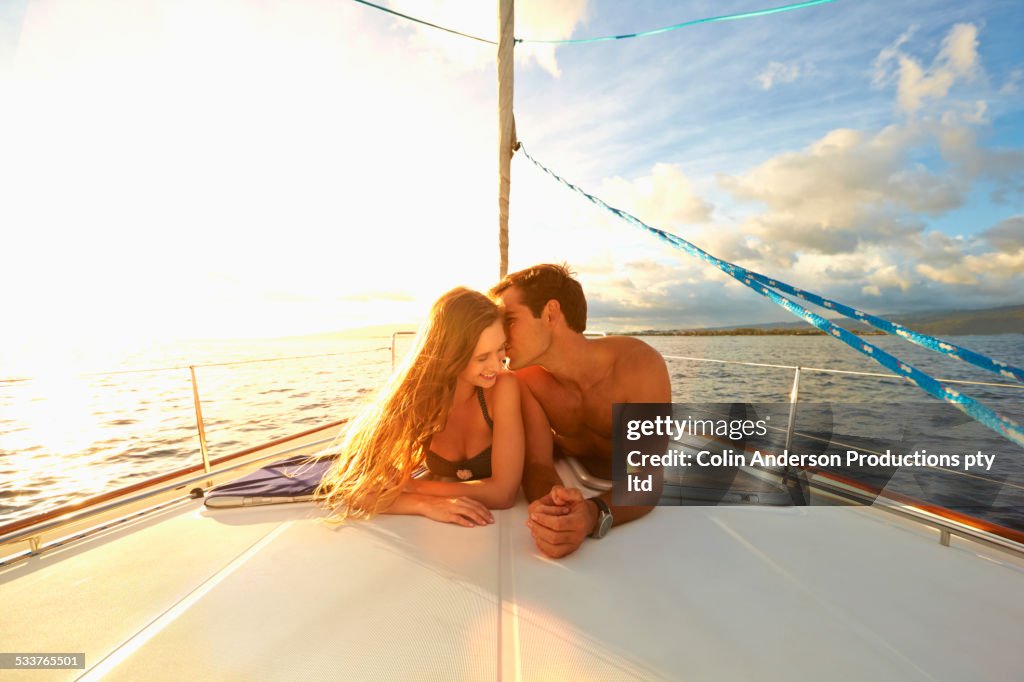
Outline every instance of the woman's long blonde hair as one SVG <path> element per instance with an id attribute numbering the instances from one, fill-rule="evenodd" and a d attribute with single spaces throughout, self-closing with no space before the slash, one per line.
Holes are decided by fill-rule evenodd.
<path id="1" fill-rule="evenodd" d="M 432 306 L 429 317 L 418 332 L 412 348 L 403 364 L 392 375 L 383 389 L 349 424 L 332 447 L 340 452 L 338 460 L 325 475 L 316 493 L 332 512 L 332 518 L 339 521 L 352 517 L 368 518 L 388 508 L 398 496 L 414 470 L 423 463 L 430 437 L 443 430 L 453 401 L 457 377 L 467 366 L 483 331 L 499 319 L 499 307 L 482 293 L 458 286 L 441 296 Z"/>

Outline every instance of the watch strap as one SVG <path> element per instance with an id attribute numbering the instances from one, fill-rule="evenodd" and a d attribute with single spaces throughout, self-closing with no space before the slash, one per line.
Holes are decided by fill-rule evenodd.
<path id="1" fill-rule="evenodd" d="M 598 496 L 587 498 L 594 503 L 598 510 L 598 514 L 595 526 L 593 530 L 589 535 L 593 538 L 602 538 L 607 532 L 606 519 L 611 520 L 612 516 L 611 510 L 605 501 Z"/>

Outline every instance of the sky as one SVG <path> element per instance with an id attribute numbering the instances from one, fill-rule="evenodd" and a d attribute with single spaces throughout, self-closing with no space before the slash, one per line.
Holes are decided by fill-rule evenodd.
<path id="1" fill-rule="evenodd" d="M 420 320 L 437 296 L 456 284 L 485 290 L 498 279 L 496 48 L 401 19 L 348 0 L 5 0 L 0 3 L 0 285 L 6 329 L 0 351 L 9 355 L 74 343 L 131 347 L 158 339 L 290 336 Z M 674 232 L 719 257 L 877 314 L 1024 304 L 1024 11 L 1017 2 L 836 2 L 748 20 L 704 24 L 644 38 L 573 45 L 516 45 L 515 108 L 518 137 L 534 157 L 570 181 L 654 226 Z M 567 261 L 588 293 L 592 329 L 682 328 L 789 321 L 788 313 L 703 264 L 589 204 L 516 155 L 511 168 L 510 268 Z M 753 0 L 624 3 L 594 0 L 517 1 L 515 34 L 522 39 L 564 39 L 626 33 L 774 5 Z M 497 37 L 496 3 L 473 0 L 380 0 L 391 9 L 486 38 Z"/>

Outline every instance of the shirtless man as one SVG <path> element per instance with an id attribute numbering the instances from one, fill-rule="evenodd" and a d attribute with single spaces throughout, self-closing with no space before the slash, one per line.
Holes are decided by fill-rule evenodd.
<path id="1" fill-rule="evenodd" d="M 629 337 L 584 338 L 588 305 L 581 287 L 565 266 L 545 264 L 510 274 L 489 292 L 500 301 L 506 317 L 507 357 L 519 380 L 526 440 L 526 457 L 522 486 L 530 503 L 527 523 L 539 549 L 555 559 L 573 553 L 588 536 L 601 537 L 611 528 L 646 515 L 652 506 L 613 506 L 611 491 L 587 500 L 578 488 L 565 488 L 553 465 L 555 454 L 574 456 L 595 476 L 612 479 L 612 403 L 671 403 L 671 386 L 663 356 L 642 341 Z M 666 449 L 667 437 L 658 442 L 647 442 L 646 447 Z M 654 482 L 657 496 L 661 487 L 661 470 L 656 470 Z"/>

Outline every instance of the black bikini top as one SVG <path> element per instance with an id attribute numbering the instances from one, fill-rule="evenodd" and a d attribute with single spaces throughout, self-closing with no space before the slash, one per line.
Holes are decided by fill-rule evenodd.
<path id="1" fill-rule="evenodd" d="M 429 449 L 426 454 L 426 464 L 431 473 L 439 476 L 455 478 L 462 480 L 471 480 L 487 478 L 491 477 L 491 445 L 475 456 L 458 462 L 446 459 Z M 487 410 L 483 389 L 478 386 L 476 391 L 482 414 L 489 428 L 493 429 L 493 422 Z"/>

